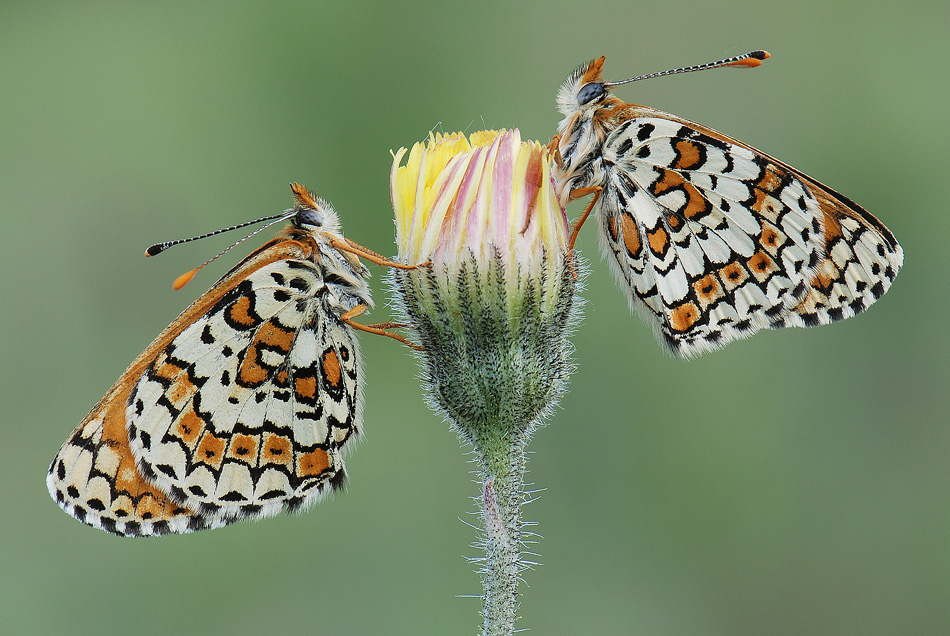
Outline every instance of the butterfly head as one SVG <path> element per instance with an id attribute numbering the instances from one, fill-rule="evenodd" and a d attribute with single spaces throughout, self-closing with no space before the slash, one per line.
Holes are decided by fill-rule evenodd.
<path id="1" fill-rule="evenodd" d="M 577 114 L 596 109 L 604 105 L 604 101 L 608 99 L 611 86 L 602 80 L 602 68 L 606 57 L 602 56 L 597 59 L 579 67 L 565 80 L 560 89 L 557 99 L 558 108 L 562 114 L 569 118 Z"/>
<path id="2" fill-rule="evenodd" d="M 292 183 L 291 187 L 297 203 L 293 209 L 294 215 L 289 219 L 295 228 L 311 232 L 327 232 L 339 235 L 340 227 L 337 215 L 332 205 L 324 199 L 316 196 L 305 187 L 297 183 Z"/>

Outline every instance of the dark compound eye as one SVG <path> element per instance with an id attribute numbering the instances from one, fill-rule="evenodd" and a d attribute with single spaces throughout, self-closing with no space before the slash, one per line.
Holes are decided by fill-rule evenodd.
<path id="1" fill-rule="evenodd" d="M 577 98 L 579 105 L 585 105 L 604 96 L 606 93 L 606 89 L 603 83 L 591 83 L 584 85 L 578 93 Z"/>
<path id="2" fill-rule="evenodd" d="M 299 211 L 298 211 L 292 222 L 299 227 L 305 225 L 322 226 L 324 219 L 322 214 L 316 210 L 310 209 L 304 209 Z"/>

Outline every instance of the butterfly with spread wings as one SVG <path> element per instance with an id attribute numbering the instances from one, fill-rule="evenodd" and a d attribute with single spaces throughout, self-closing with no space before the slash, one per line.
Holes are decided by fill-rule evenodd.
<path id="1" fill-rule="evenodd" d="M 555 174 L 562 203 L 591 194 L 593 199 L 575 226 L 575 234 L 591 212 L 596 211 L 605 252 L 632 305 L 653 325 L 659 340 L 675 354 L 686 357 L 713 350 L 765 328 L 822 325 L 860 314 L 889 288 L 902 264 L 902 250 L 889 229 L 856 203 L 797 170 L 741 142 L 699 124 L 650 108 L 624 102 L 610 93 L 618 85 L 645 78 L 725 66 L 757 66 L 770 55 L 762 50 L 720 61 L 609 83 L 602 79 L 604 56 L 579 68 L 565 80 L 556 99 L 563 118 L 552 146 L 557 150 Z"/>

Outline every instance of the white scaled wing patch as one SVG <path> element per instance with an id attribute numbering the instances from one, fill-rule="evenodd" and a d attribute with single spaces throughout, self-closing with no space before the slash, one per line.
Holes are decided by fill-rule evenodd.
<path id="1" fill-rule="evenodd" d="M 175 500 L 209 518 L 242 519 L 267 516 L 313 503 L 344 476 L 341 450 L 349 439 L 359 433 L 361 412 L 357 344 L 351 331 L 326 305 L 326 288 L 319 268 L 305 261 L 279 261 L 258 269 L 220 299 L 213 308 L 180 333 L 142 374 L 130 397 L 126 413 L 131 449 L 144 476 Z"/>
<path id="2" fill-rule="evenodd" d="M 610 133 L 603 146 L 603 155 L 587 183 L 604 187 L 598 206 L 604 246 L 617 275 L 629 292 L 630 302 L 653 324 L 661 340 L 676 354 L 688 356 L 712 350 L 766 327 L 809 326 L 844 318 L 859 312 L 885 291 L 900 265 L 900 249 L 887 230 L 863 210 L 791 168 L 763 154 L 690 122 L 653 116 L 631 117 Z"/>

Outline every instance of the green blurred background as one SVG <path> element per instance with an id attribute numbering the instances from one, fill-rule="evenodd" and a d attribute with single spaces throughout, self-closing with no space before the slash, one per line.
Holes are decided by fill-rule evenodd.
<path id="1" fill-rule="evenodd" d="M 766 47 L 774 57 L 757 71 L 718 71 L 645 82 L 622 88 L 619 96 L 702 122 L 781 158 L 862 203 L 895 231 L 908 261 L 891 291 L 865 315 L 830 327 L 764 333 L 688 363 L 668 358 L 613 284 L 592 227 L 581 236 L 580 249 L 592 262 L 586 317 L 575 339 L 578 369 L 562 407 L 532 443 L 529 480 L 543 492 L 525 515 L 539 522 L 541 567 L 526 573 L 521 625 L 536 634 L 762 635 L 950 634 L 950 471 L 948 291 L 948 78 L 950 7 L 945 1 L 834 3 L 549 1 L 525 3 L 207 2 L 4 2 L 0 7 L 0 141 L 2 421 L 0 451 L 0 632 L 12 634 L 476 634 L 479 584 L 468 563 L 473 469 L 446 425 L 423 406 L 414 359 L 388 338 L 362 337 L 368 383 L 365 439 L 349 460 L 350 489 L 304 514 L 157 540 L 124 540 L 87 528 L 61 513 L 45 492 L 46 465 L 69 433 L 147 342 L 248 249 L 222 259 L 179 293 L 169 283 L 228 243 L 224 238 L 183 246 L 152 260 L 141 257 L 147 244 L 219 228 L 290 207 L 289 180 L 299 180 L 336 204 L 348 236 L 387 255 L 395 250 L 388 192 L 389 150 L 420 140 L 435 126 L 447 131 L 519 126 L 525 138 L 550 139 L 558 119 L 553 98 L 562 79 L 580 63 L 605 53 L 613 80 Z M 378 268 L 374 320 L 388 317 Z"/>

